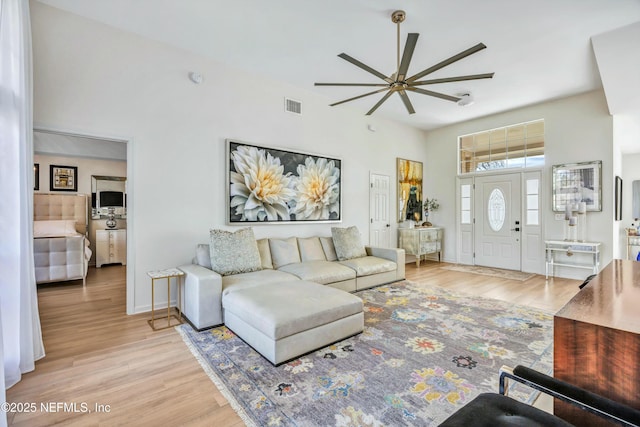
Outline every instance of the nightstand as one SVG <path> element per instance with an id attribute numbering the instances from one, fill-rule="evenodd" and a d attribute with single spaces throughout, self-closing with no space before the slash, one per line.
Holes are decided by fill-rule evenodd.
<path id="1" fill-rule="evenodd" d="M 182 280 L 185 273 L 177 268 L 171 268 L 171 269 L 151 271 L 147 272 L 147 275 L 151 278 L 152 292 L 152 303 L 151 318 L 147 321 L 153 330 L 159 330 L 182 324 L 181 306 Z M 166 279 L 167 283 L 167 315 L 157 318 L 155 316 L 155 280 L 164 280 Z M 174 314 L 171 314 L 170 295 L 171 285 L 172 277 L 177 285 L 178 304 L 176 308 L 178 315 Z M 155 321 L 167 319 L 167 326 L 155 327 Z M 177 320 L 177 323 L 172 324 L 171 319 Z"/>

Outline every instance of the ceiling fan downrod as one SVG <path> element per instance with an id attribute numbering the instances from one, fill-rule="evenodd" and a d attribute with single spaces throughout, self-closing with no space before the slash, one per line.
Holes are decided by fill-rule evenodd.
<path id="1" fill-rule="evenodd" d="M 400 63 L 400 24 L 405 20 L 406 16 L 405 11 L 401 10 L 396 10 L 391 14 L 391 19 L 393 23 L 397 24 L 397 60 L 396 77 L 399 73 Z"/>

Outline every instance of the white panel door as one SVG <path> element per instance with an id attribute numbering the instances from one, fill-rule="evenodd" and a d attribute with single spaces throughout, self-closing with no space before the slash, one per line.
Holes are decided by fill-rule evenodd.
<path id="1" fill-rule="evenodd" d="M 510 174 L 481 177 L 475 177 L 476 190 L 474 208 L 476 221 L 474 229 L 475 253 L 475 265 L 515 270 L 521 270 L 521 173 Z"/>
<path id="2" fill-rule="evenodd" d="M 390 247 L 390 176 L 375 174 L 370 174 L 370 221 L 369 244 L 376 247 Z"/>

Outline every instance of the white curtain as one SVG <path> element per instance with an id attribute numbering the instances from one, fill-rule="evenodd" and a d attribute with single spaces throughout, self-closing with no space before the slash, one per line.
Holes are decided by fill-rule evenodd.
<path id="1" fill-rule="evenodd" d="M 20 380 L 22 373 L 32 371 L 35 367 L 35 361 L 44 356 L 37 302 L 33 255 L 33 139 L 33 107 L 31 33 L 28 0 L 0 0 L 0 305 L 1 349 L 4 378 L 4 386 L 10 387 Z M 2 399 L 6 398 L 3 386 Z"/>

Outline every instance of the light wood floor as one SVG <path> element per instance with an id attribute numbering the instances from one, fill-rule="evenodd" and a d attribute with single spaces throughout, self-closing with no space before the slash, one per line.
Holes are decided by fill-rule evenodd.
<path id="1" fill-rule="evenodd" d="M 36 363 L 36 371 L 23 375 L 23 380 L 7 391 L 7 402 L 36 403 L 37 411 L 30 413 L 8 413 L 9 425 L 24 426 L 75 425 L 79 426 L 100 425 L 165 425 L 235 427 L 243 424 L 188 350 L 178 333 L 171 329 L 155 332 L 147 325 L 148 314 L 127 316 L 125 312 L 125 266 L 107 266 L 100 269 L 91 268 L 85 289 L 79 281 L 39 285 L 38 296 L 46 357 Z M 554 312 L 563 306 L 578 290 L 578 280 L 552 279 L 546 282 L 543 276 L 537 276 L 524 282 L 443 270 L 437 262 L 425 262 L 417 269 L 414 264 L 407 264 L 407 279 L 415 282 L 508 301 Z M 55 410 L 57 404 L 76 404 L 77 412 L 66 411 L 61 406 L 57 412 L 40 410 L 42 402 Z M 102 405 L 105 411 L 96 413 L 94 405 Z M 92 411 L 83 413 L 84 404 Z"/>

